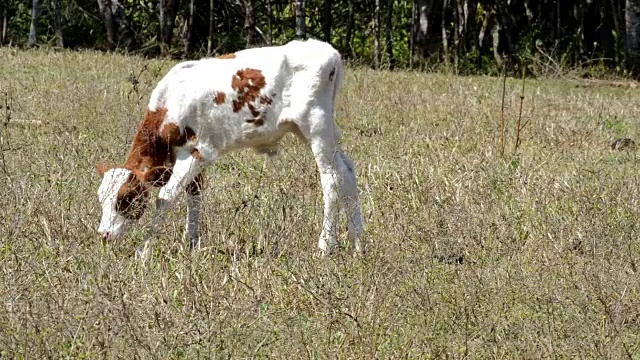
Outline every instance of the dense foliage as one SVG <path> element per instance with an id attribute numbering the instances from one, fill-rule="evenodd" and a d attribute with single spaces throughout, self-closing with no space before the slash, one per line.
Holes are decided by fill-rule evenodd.
<path id="1" fill-rule="evenodd" d="M 539 0 L 307 0 L 56 0 L 46 1 L 0 0 L 1 43 L 19 45 L 48 44 L 76 48 L 94 48 L 131 52 L 152 56 L 169 54 L 182 59 L 232 51 L 249 46 L 283 43 L 297 37 L 313 37 L 329 40 L 351 60 L 379 67 L 394 66 L 420 68 L 442 65 L 461 73 L 484 73 L 501 71 L 503 66 L 514 71 L 521 63 L 538 70 L 593 66 L 620 71 L 629 67 L 631 56 L 625 56 L 625 40 L 636 33 L 634 26 L 634 0 Z"/>

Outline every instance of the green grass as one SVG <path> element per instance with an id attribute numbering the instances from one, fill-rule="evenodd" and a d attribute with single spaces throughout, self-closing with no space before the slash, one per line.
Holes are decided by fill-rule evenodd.
<path id="1" fill-rule="evenodd" d="M 266 159 L 245 151 L 223 158 L 207 172 L 203 237 L 205 248 L 193 253 L 182 239 L 184 206 L 168 218 L 147 267 L 132 256 L 142 236 L 137 233 L 122 240 L 103 244 L 96 232 L 100 214 L 96 193 L 100 179 L 95 170 L 96 163 L 122 163 L 153 86 L 173 63 L 89 52 L 18 51 L 0 48 L 0 101 L 11 100 L 11 121 L 2 128 L 0 175 L 0 354 L 9 358 L 135 358 L 236 358 L 259 357 L 296 358 L 640 358 L 640 323 L 639 160 L 634 152 L 610 152 L 609 145 L 616 137 L 640 138 L 640 89 L 581 85 L 568 81 L 527 80 L 522 121 L 528 121 L 519 150 L 513 150 L 513 124 L 518 115 L 520 80 L 508 79 L 504 115 L 509 124 L 505 156 L 499 154 L 499 127 L 502 80 L 495 78 L 349 69 L 338 103 L 337 120 L 343 134 L 343 147 L 356 163 L 370 254 L 356 259 L 344 251 L 329 259 L 314 258 L 323 207 L 318 177 L 310 150 L 293 136 L 285 138 L 279 169 L 268 168 Z M 126 77 L 144 68 L 136 91 Z"/>

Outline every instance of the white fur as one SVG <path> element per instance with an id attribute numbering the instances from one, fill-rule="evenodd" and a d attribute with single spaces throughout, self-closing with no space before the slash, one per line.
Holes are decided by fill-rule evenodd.
<path id="1" fill-rule="evenodd" d="M 323 254 L 330 252 L 337 244 L 338 199 L 340 190 L 345 199 L 349 222 L 348 229 L 355 250 L 360 251 L 359 238 L 362 226 L 356 179 L 352 162 L 338 147 L 339 135 L 334 122 L 335 98 L 340 86 L 343 69 L 339 53 L 327 43 L 314 40 L 291 42 L 283 46 L 249 49 L 237 52 L 235 59 L 206 59 L 181 63 L 172 68 L 152 92 L 148 107 L 152 112 L 164 107 L 169 110 L 163 124 L 174 123 L 182 129 L 189 127 L 196 131 L 197 141 L 176 149 L 176 161 L 171 179 L 159 192 L 154 224 L 158 223 L 163 214 L 199 173 L 229 151 L 250 147 L 261 153 L 275 153 L 279 139 L 288 132 L 295 131 L 310 143 L 320 173 L 324 202 L 324 218 L 318 246 Z M 263 104 L 257 99 L 251 103 L 265 122 L 260 126 L 246 121 L 254 118 L 247 106 L 234 113 L 232 102 L 239 98 L 232 86 L 232 78 L 238 71 L 246 68 L 259 69 L 266 80 L 266 85 L 259 94 L 271 98 L 272 104 Z M 102 201 L 104 213 L 99 232 L 121 235 L 121 220 L 107 202 Z M 193 243 L 198 241 L 199 197 L 188 199 L 187 233 Z M 106 178 L 117 178 L 120 184 L 122 174 L 116 172 L 105 177 L 99 193 L 102 198 L 114 198 L 113 190 L 104 189 Z M 226 95 L 225 103 L 216 104 L 213 97 L 220 92 Z M 198 149 L 202 159 L 192 156 L 192 149 Z"/>
<path id="2" fill-rule="evenodd" d="M 102 205 L 102 216 L 98 231 L 100 234 L 107 234 L 112 237 L 118 237 L 124 235 L 131 224 L 129 220 L 116 211 L 116 199 L 118 191 L 128 178 L 131 173 L 130 169 L 116 168 L 105 172 L 103 176 L 103 180 L 98 190 L 98 196 L 99 200 Z"/>

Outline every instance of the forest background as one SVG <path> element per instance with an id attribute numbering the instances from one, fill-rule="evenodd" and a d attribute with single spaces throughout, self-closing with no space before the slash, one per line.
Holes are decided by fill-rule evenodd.
<path id="1" fill-rule="evenodd" d="M 606 75 L 634 75 L 640 67 L 640 0 L 376 0 L 158 0 L 0 0 L 0 44 L 18 46 L 48 46 L 123 52 L 151 57 L 163 56 L 184 59 L 212 56 L 249 47 L 282 44 L 296 38 L 318 38 L 333 43 L 349 62 L 380 68 L 407 68 L 425 70 L 448 70 L 460 74 L 478 74 L 519 73 L 525 67 L 531 75 L 556 75 L 569 69 L 578 71 L 575 75 L 583 77 L 600 77 Z"/>

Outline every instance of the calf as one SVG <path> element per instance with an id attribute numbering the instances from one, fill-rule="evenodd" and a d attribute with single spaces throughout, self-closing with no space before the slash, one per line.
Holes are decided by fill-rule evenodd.
<path id="1" fill-rule="evenodd" d="M 106 238 L 121 237 L 144 212 L 150 186 L 160 187 L 151 227 L 155 228 L 165 212 L 182 192 L 187 193 L 187 210 L 186 233 L 192 247 L 200 247 L 199 236 L 201 173 L 221 156 L 233 150 L 248 148 L 270 155 L 277 153 L 279 140 L 290 131 L 309 143 L 319 170 L 324 202 L 324 217 L 318 246 L 322 254 L 328 253 L 337 245 L 338 193 L 342 194 L 347 212 L 349 237 L 356 252 L 360 251 L 359 237 L 363 229 L 354 166 L 348 156 L 338 149 L 339 133 L 334 122 L 335 100 L 343 74 L 343 67 L 339 53 L 327 43 L 309 40 L 291 42 L 283 46 L 249 49 L 217 58 L 183 62 L 172 68 L 152 92 L 146 113 L 134 139 L 125 165 L 120 168 L 97 167 L 103 179 L 97 194 L 103 210 L 98 231 Z"/>

